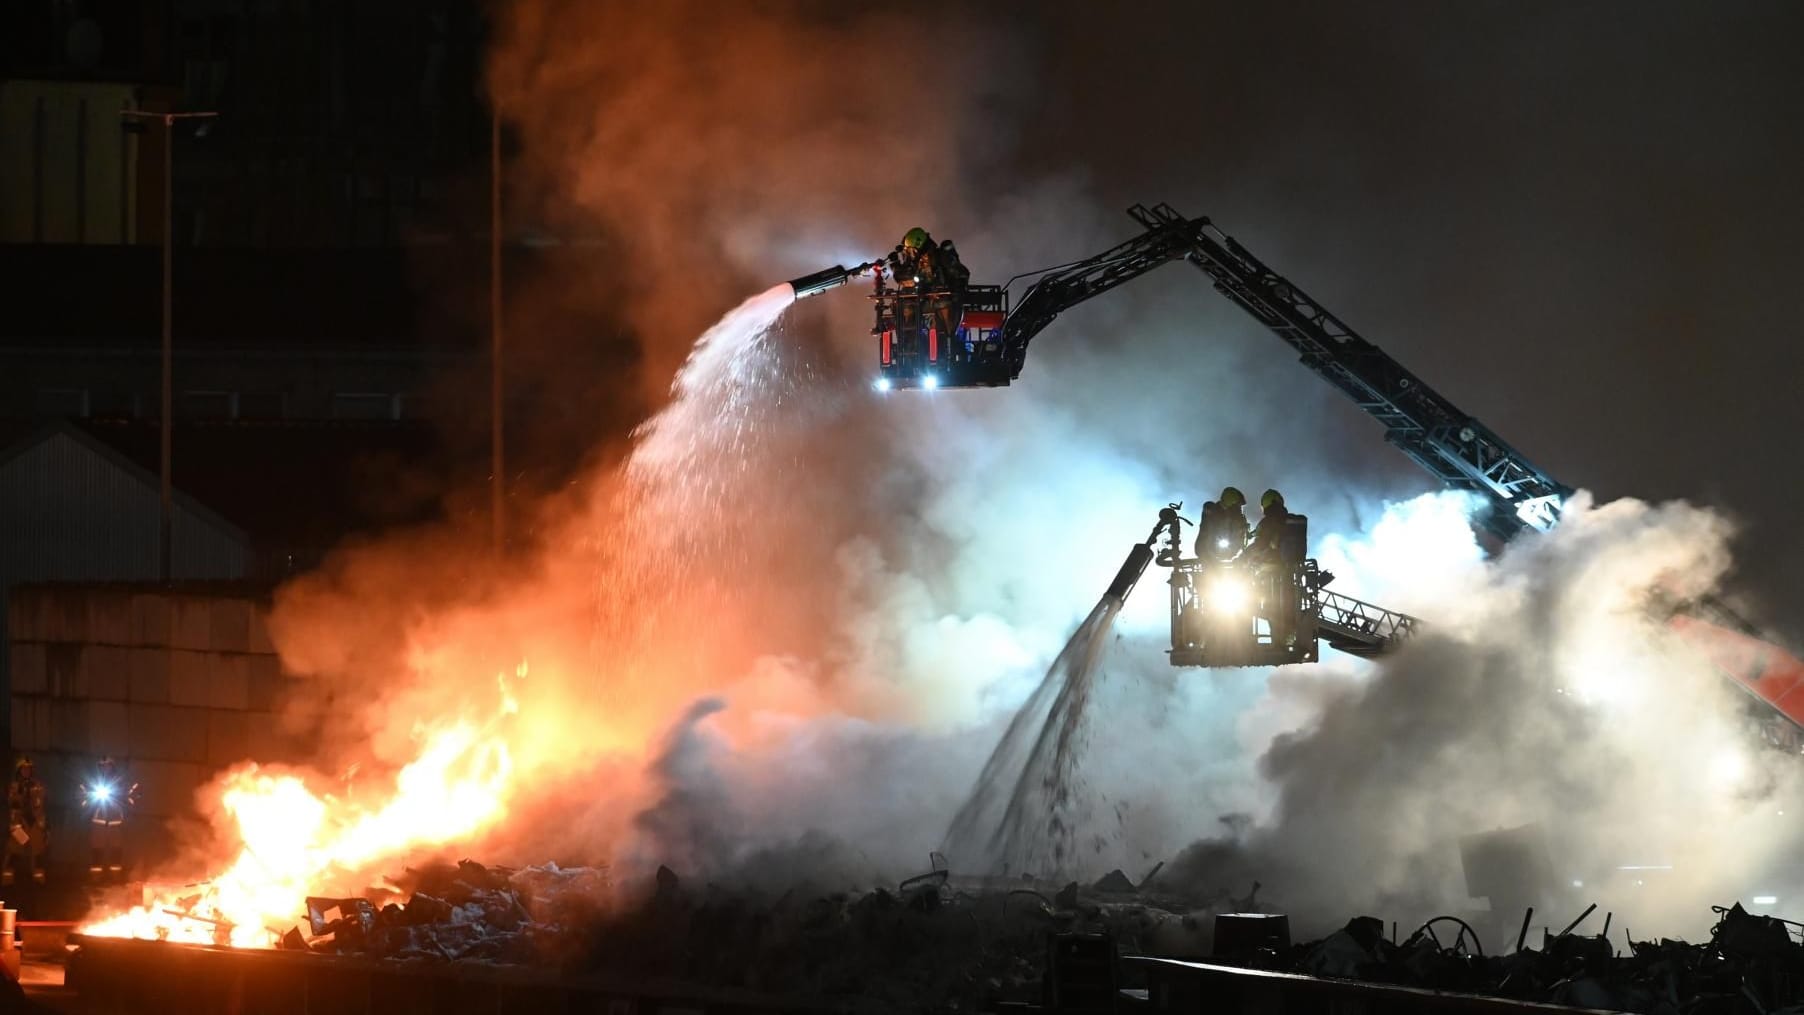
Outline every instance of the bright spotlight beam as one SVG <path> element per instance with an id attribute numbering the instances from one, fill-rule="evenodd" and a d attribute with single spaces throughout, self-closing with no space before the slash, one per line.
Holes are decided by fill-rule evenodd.
<path id="1" fill-rule="evenodd" d="M 1223 575 L 1214 582 L 1209 590 L 1208 601 L 1209 606 L 1215 613 L 1223 615 L 1234 615 L 1246 612 L 1251 602 L 1251 588 L 1244 578 L 1234 575 Z"/>

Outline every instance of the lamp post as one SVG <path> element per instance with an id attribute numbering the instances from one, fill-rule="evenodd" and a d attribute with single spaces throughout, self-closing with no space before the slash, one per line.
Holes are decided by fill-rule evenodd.
<path id="1" fill-rule="evenodd" d="M 501 120 L 497 106 L 491 110 L 491 174 L 490 273 L 491 351 L 491 499 L 492 545 L 497 556 L 503 551 L 505 532 L 502 354 L 501 177 Z"/>
<path id="2" fill-rule="evenodd" d="M 121 110 L 121 117 L 135 122 L 160 121 L 164 129 L 163 164 L 162 267 L 162 340 L 161 373 L 159 573 L 161 582 L 168 583 L 172 577 L 172 494 L 171 471 L 172 383 L 172 239 L 173 235 L 172 158 L 174 139 L 173 127 L 178 120 L 211 118 L 219 115 L 211 110 L 179 113 Z"/>

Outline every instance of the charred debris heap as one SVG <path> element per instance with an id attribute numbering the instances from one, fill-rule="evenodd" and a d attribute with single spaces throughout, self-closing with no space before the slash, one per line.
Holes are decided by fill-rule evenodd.
<path id="1" fill-rule="evenodd" d="M 659 868 L 655 890 L 639 906 L 611 907 L 607 875 L 593 868 L 487 867 L 471 861 L 416 873 L 417 886 L 407 904 L 377 905 L 365 899 L 308 899 L 310 935 L 295 927 L 281 947 L 394 960 L 529 965 L 570 973 L 621 972 L 717 985 L 974 1010 L 999 1002 L 1041 1002 L 1087 979 L 1106 996 L 1129 984 L 1133 972 L 1119 962 L 1061 967 L 1060 956 L 1095 952 L 1193 959 L 1221 965 L 1604 1010 L 1678 1015 L 1804 1011 L 1804 948 L 1789 922 L 1724 906 L 1708 941 L 1634 940 L 1621 930 L 1622 951 L 1611 940 L 1607 913 L 1597 935 L 1577 934 L 1596 906 L 1529 948 L 1530 909 L 1509 952 L 1488 951 L 1473 929 L 1455 916 L 1438 917 L 1407 934 L 1365 915 L 1320 940 L 1292 944 L 1285 916 L 1258 913 L 1258 884 L 1245 899 L 1222 893 L 1212 900 L 1161 890 L 1152 874 L 1138 886 L 1118 870 L 1090 885 L 955 879 L 936 856 L 936 869 L 887 890 L 819 894 L 800 889 L 769 898 L 709 885 L 691 890 L 668 868 Z"/>

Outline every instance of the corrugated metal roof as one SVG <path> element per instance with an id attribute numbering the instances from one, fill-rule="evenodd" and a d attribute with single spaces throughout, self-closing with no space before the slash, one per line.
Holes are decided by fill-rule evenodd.
<path id="1" fill-rule="evenodd" d="M 67 422 L 51 424 L 0 453 L 0 596 L 19 583 L 52 580 L 101 581 L 159 579 L 161 501 L 158 477 Z M 236 579 L 245 576 L 253 556 L 245 532 L 177 490 L 173 498 L 171 573 L 176 579 Z M 10 744 L 11 722 L 10 651 L 0 653 L 0 737 Z M 5 643 L 5 612 L 0 610 L 0 643 Z"/>
<path id="2" fill-rule="evenodd" d="M 53 424 L 0 455 L 0 587 L 33 580 L 153 580 L 158 577 L 159 478 L 72 425 Z M 172 576 L 179 579 L 236 578 L 244 574 L 251 552 L 245 532 L 183 493 L 175 491 L 172 524 Z"/>

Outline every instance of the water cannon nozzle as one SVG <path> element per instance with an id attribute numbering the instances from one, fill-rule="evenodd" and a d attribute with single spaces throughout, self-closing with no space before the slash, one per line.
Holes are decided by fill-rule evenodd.
<path id="1" fill-rule="evenodd" d="M 851 280 L 868 273 L 880 266 L 880 262 L 875 261 L 857 264 L 851 268 L 837 265 L 806 276 L 791 280 L 790 284 L 794 291 L 796 300 L 802 299 L 845 284 Z"/>

